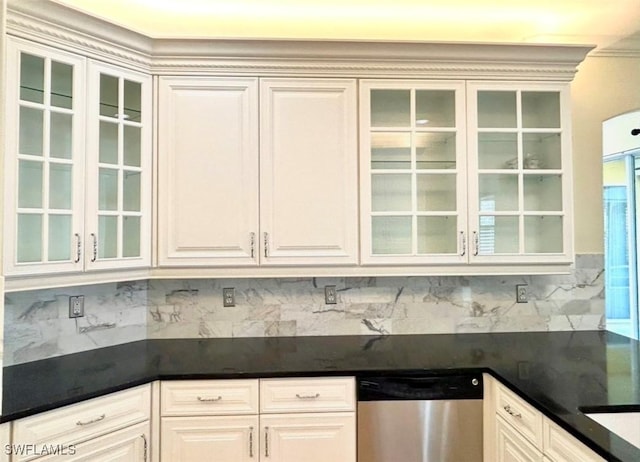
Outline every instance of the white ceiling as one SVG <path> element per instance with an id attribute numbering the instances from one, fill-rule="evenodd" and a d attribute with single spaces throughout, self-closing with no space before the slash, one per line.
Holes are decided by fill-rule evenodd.
<path id="1" fill-rule="evenodd" d="M 488 1 L 466 0 L 53 0 L 108 20 L 154 38 L 269 38 L 436 41 L 587 44 L 640 51 L 640 0 L 496 0 Z"/>

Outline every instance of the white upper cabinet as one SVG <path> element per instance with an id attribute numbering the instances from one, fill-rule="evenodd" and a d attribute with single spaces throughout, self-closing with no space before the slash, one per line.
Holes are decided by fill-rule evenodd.
<path id="1" fill-rule="evenodd" d="M 84 181 L 85 59 L 19 40 L 7 40 L 7 73 L 6 106 L 5 202 L 4 271 L 6 275 L 41 273 L 59 271 L 76 271 L 83 269 L 82 250 L 84 235 L 84 204 L 83 191 Z"/>
<path id="2" fill-rule="evenodd" d="M 260 178 L 261 260 L 266 265 L 357 264 L 358 229 L 357 224 L 357 104 L 356 81 L 347 79 L 274 79 L 261 79 Z"/>
<path id="3" fill-rule="evenodd" d="M 552 83 L 364 81 L 361 85 L 361 229 L 362 261 L 366 264 L 470 264 L 474 265 L 571 263 L 573 256 L 572 242 L 570 124 L 568 85 Z"/>
<path id="4" fill-rule="evenodd" d="M 101 269 L 141 267 L 150 267 L 151 255 L 151 124 L 152 119 L 151 96 L 151 78 L 146 75 L 91 61 L 89 65 L 89 97 L 87 149 L 87 212 L 86 231 L 88 240 L 85 255 L 87 269 Z"/>
<path id="5" fill-rule="evenodd" d="M 472 261 L 480 263 L 506 263 L 569 262 L 573 260 L 572 237 L 572 208 L 570 104 L 569 87 L 564 84 L 468 82 L 469 169 L 469 215 L 472 240 Z"/>
<path id="6" fill-rule="evenodd" d="M 150 77 L 109 67 L 69 53 L 11 38 L 7 43 L 7 113 L 5 171 L 5 241 L 4 267 L 6 276 L 81 271 L 87 269 L 150 266 L 150 131 L 151 111 Z M 105 116 L 102 112 L 108 106 L 110 114 Z"/>
<path id="7" fill-rule="evenodd" d="M 158 158 L 159 181 L 158 194 L 158 230 L 159 262 L 160 266 L 183 265 L 221 265 L 242 266 L 258 264 L 258 80 L 237 78 L 161 77 L 159 81 L 158 125 L 159 129 Z"/>
<path id="8" fill-rule="evenodd" d="M 252 79 L 208 77 L 159 77 L 159 185 L 158 190 L 159 238 L 158 261 L 160 266 L 229 266 L 355 264 L 357 260 L 357 187 L 356 80 L 334 79 Z"/>
<path id="9" fill-rule="evenodd" d="M 363 81 L 360 86 L 361 206 L 361 250 L 363 264 L 417 264 L 465 262 L 468 248 L 466 204 L 467 192 L 465 109 L 464 82 L 458 81 Z"/>

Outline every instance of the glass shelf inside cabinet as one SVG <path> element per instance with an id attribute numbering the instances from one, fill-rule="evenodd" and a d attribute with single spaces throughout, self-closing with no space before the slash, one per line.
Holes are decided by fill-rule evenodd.
<path id="1" fill-rule="evenodd" d="M 478 249 L 479 255 L 561 253 L 563 249 L 563 228 L 564 222 L 563 197 L 562 132 L 560 120 L 560 92 L 547 91 L 480 90 L 477 95 L 478 126 L 477 141 L 479 238 Z"/>
<path id="2" fill-rule="evenodd" d="M 372 255 L 448 255 L 457 253 L 458 239 L 458 155 L 456 117 L 456 94 L 454 90 L 413 88 L 409 89 L 370 89 L 370 124 L 371 213 Z"/>

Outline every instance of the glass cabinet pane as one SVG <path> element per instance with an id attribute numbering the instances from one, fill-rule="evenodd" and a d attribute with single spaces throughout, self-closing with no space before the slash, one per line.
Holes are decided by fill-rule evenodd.
<path id="1" fill-rule="evenodd" d="M 141 172 L 123 171 L 123 209 L 126 211 L 141 211 Z"/>
<path id="2" fill-rule="evenodd" d="M 99 170 L 99 210 L 105 210 L 114 211 L 118 209 L 118 170 L 101 168 Z"/>
<path id="3" fill-rule="evenodd" d="M 119 78 L 108 75 L 102 74 L 100 76 L 100 115 L 108 117 L 117 118 L 119 115 Z"/>
<path id="4" fill-rule="evenodd" d="M 478 112 L 478 127 L 483 128 L 517 128 L 517 106 L 516 99 L 517 93 L 514 91 L 479 91 L 477 96 Z"/>
<path id="5" fill-rule="evenodd" d="M 142 87 L 140 83 L 127 80 L 124 80 L 124 118 L 132 122 L 141 122 L 141 93 Z"/>
<path id="6" fill-rule="evenodd" d="M 560 175 L 525 175 L 523 183 L 524 203 L 524 211 L 562 211 L 562 179 Z"/>
<path id="7" fill-rule="evenodd" d="M 416 108 L 415 125 L 418 127 L 455 127 L 455 91 L 451 90 L 416 90 Z"/>
<path id="8" fill-rule="evenodd" d="M 560 216 L 524 216 L 525 248 L 525 253 L 563 253 L 563 218 Z"/>
<path id="9" fill-rule="evenodd" d="M 18 189 L 18 208 L 43 208 L 43 163 L 36 161 L 19 160 L 19 166 Z"/>
<path id="10" fill-rule="evenodd" d="M 442 133 L 435 133 L 418 133 L 415 135 L 416 153 L 416 169 L 456 169 L 456 132 Z"/>
<path id="11" fill-rule="evenodd" d="M 45 64 L 44 58 L 25 53 L 21 53 L 20 58 L 20 100 L 43 104 L 44 102 L 44 86 Z"/>
<path id="12" fill-rule="evenodd" d="M 519 205 L 518 201 L 519 197 L 518 175 L 504 174 L 479 174 L 479 204 L 480 210 L 513 211 L 519 210 Z"/>
<path id="13" fill-rule="evenodd" d="M 140 256 L 140 242 L 141 234 L 140 217 L 136 216 L 125 216 L 123 219 L 123 257 L 135 257 Z"/>
<path id="14" fill-rule="evenodd" d="M 56 209 L 70 210 L 72 206 L 72 189 L 73 185 L 72 180 L 72 166 L 69 164 L 63 164 L 51 163 L 49 170 L 49 208 Z"/>
<path id="15" fill-rule="evenodd" d="M 18 214 L 17 233 L 17 262 L 21 263 L 36 262 L 42 261 L 42 252 L 43 218 L 42 214 Z"/>
<path id="16" fill-rule="evenodd" d="M 408 133 L 400 133 L 379 132 L 371 134 L 371 169 L 411 169 L 411 135 Z"/>
<path id="17" fill-rule="evenodd" d="M 118 233 L 118 217 L 112 216 L 99 216 L 98 225 L 98 258 L 116 258 L 118 255 L 117 251 Z"/>
<path id="18" fill-rule="evenodd" d="M 141 165 L 141 127 L 124 126 L 124 133 L 123 147 L 124 155 L 124 165 L 138 167 Z"/>
<path id="19" fill-rule="evenodd" d="M 456 211 L 457 207 L 456 188 L 456 175 L 452 174 L 419 174 L 416 179 L 417 183 L 417 207 L 418 211 Z"/>
<path id="20" fill-rule="evenodd" d="M 412 205 L 412 192 L 411 175 L 407 174 L 381 174 L 372 176 L 372 211 L 411 211 Z"/>
<path id="21" fill-rule="evenodd" d="M 478 244 L 478 253 L 481 255 L 506 254 L 519 252 L 519 218 L 516 216 L 500 216 L 484 215 L 479 217 L 479 230 L 477 238 Z"/>
<path id="22" fill-rule="evenodd" d="M 478 134 L 478 165 L 480 169 L 518 169 L 518 137 L 516 133 L 483 132 Z"/>
<path id="23" fill-rule="evenodd" d="M 50 156 L 54 158 L 63 159 L 72 159 L 73 137 L 73 120 L 71 114 L 51 112 L 50 119 Z"/>
<path id="24" fill-rule="evenodd" d="M 522 124 L 524 128 L 560 128 L 560 92 L 522 91 Z"/>
<path id="25" fill-rule="evenodd" d="M 524 151 L 523 166 L 526 169 L 561 169 L 561 135 L 558 133 L 523 133 L 523 153 Z"/>
<path id="26" fill-rule="evenodd" d="M 409 254 L 412 250 L 412 218 L 408 216 L 374 216 L 372 219 L 372 252 L 375 254 Z"/>
<path id="27" fill-rule="evenodd" d="M 49 226 L 48 257 L 49 261 L 67 261 L 71 259 L 71 251 L 72 221 L 70 215 L 51 215 L 49 219 Z"/>
<path id="28" fill-rule="evenodd" d="M 410 90 L 371 90 L 371 127 L 409 127 L 411 124 L 411 94 Z"/>
<path id="29" fill-rule="evenodd" d="M 99 125 L 99 163 L 118 164 L 118 125 L 119 124 L 101 121 Z"/>
<path id="30" fill-rule="evenodd" d="M 73 66 L 63 63 L 52 61 L 51 66 L 51 105 L 57 107 L 71 109 L 73 105 Z"/>
<path id="31" fill-rule="evenodd" d="M 453 254 L 457 252 L 457 220 L 455 216 L 420 216 L 417 218 L 418 246 L 418 253 L 423 254 Z"/>
<path id="32" fill-rule="evenodd" d="M 19 134 L 19 154 L 41 156 L 43 155 L 44 123 L 44 110 L 25 107 L 20 107 Z"/>

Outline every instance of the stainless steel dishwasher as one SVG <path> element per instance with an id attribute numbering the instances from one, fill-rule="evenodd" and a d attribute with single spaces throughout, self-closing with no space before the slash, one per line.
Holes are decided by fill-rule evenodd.
<path id="1" fill-rule="evenodd" d="M 481 373 L 458 375 L 418 376 L 379 376 L 358 378 L 358 406 L 357 410 L 358 432 L 358 462 L 481 462 L 483 455 L 482 406 L 483 390 Z"/>

